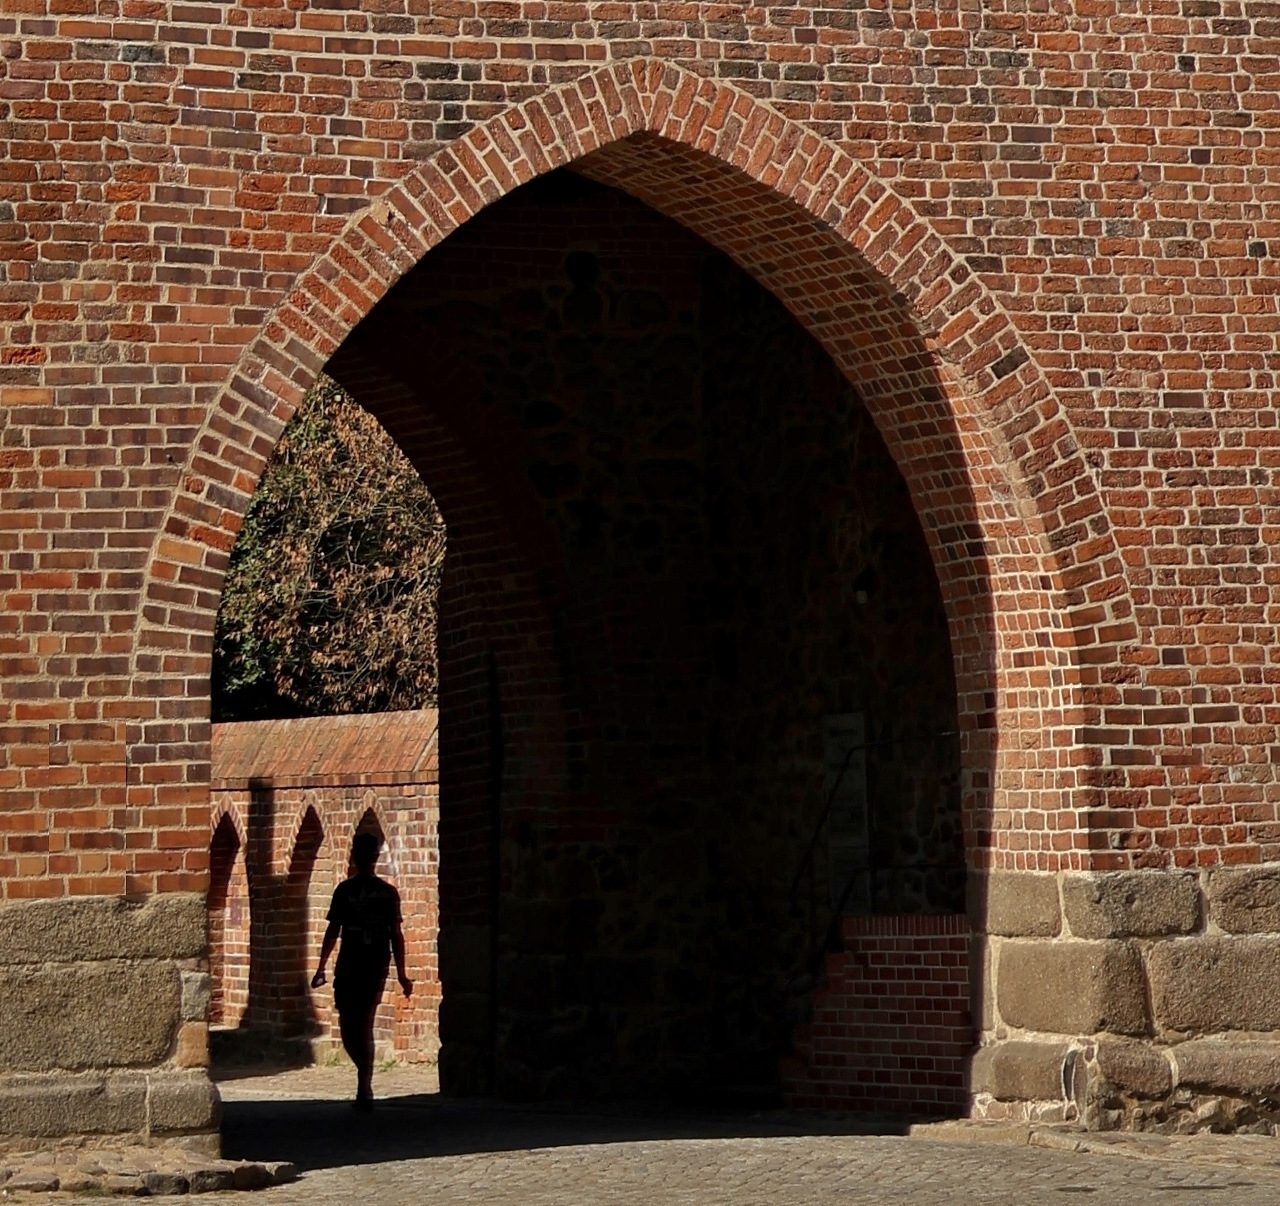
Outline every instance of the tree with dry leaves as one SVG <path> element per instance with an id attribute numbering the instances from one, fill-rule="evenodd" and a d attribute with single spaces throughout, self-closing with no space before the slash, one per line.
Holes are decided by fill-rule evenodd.
<path id="1" fill-rule="evenodd" d="M 415 470 L 381 426 L 332 380 L 322 377 L 290 422 L 255 493 L 233 551 L 216 624 L 213 673 L 213 717 L 222 720 L 383 711 L 433 705 L 437 698 L 437 608 L 446 532 L 437 506 Z"/>

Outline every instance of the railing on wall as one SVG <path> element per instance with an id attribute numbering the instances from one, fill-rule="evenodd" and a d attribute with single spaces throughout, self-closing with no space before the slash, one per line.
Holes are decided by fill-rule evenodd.
<path id="1" fill-rule="evenodd" d="M 848 748 L 806 845 L 788 890 L 788 910 L 793 919 L 800 911 L 800 888 L 807 881 L 809 889 L 805 922 L 805 945 L 802 958 L 789 977 L 788 990 L 795 995 L 806 993 L 816 984 L 825 955 L 840 948 L 841 921 L 858 879 L 868 871 L 865 867 L 855 867 L 843 882 L 841 890 L 824 912 L 819 907 L 817 856 L 843 782 L 857 754 L 876 749 L 938 745 L 959 736 L 958 730 L 946 730 L 937 733 L 915 737 L 902 737 L 857 744 Z M 881 864 L 875 869 L 883 871 L 921 870 L 921 864 Z M 870 823 L 875 814 L 868 804 L 867 816 Z"/>

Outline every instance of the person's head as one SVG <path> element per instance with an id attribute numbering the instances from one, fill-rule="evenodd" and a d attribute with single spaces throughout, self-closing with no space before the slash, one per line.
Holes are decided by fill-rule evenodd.
<path id="1" fill-rule="evenodd" d="M 352 844 L 351 861 L 360 872 L 371 872 L 380 855 L 381 841 L 377 835 L 371 832 L 361 832 L 356 835 Z"/>

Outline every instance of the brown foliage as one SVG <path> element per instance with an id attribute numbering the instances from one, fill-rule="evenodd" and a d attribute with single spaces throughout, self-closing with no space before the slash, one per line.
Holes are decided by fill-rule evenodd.
<path id="1" fill-rule="evenodd" d="M 321 377 L 286 430 L 262 478 L 233 551 L 216 624 L 213 681 L 214 719 L 221 720 L 393 710 L 433 705 L 437 695 L 436 619 L 446 533 L 439 511 L 415 470 L 380 425 L 332 380 Z"/>

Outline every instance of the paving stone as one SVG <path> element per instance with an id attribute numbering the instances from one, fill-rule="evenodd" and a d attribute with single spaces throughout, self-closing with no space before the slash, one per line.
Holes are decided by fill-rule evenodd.
<path id="1" fill-rule="evenodd" d="M 911 1124 L 908 1128 L 908 1134 L 914 1138 L 953 1142 L 1025 1146 L 1029 1141 L 1030 1125 L 1020 1122 L 996 1122 L 963 1118 L 935 1122 Z"/>
<path id="2" fill-rule="evenodd" d="M 1068 1152 L 1081 1152 L 1088 1149 L 1081 1134 L 1066 1133 L 1047 1128 L 1033 1128 L 1029 1134 L 1028 1143 L 1033 1146 Z"/>
<path id="3" fill-rule="evenodd" d="M 101 1187 L 109 1194 L 120 1196 L 143 1196 L 146 1192 L 142 1177 L 135 1173 L 115 1173 L 108 1175 L 101 1180 Z"/>
<path id="4" fill-rule="evenodd" d="M 671 1139 L 471 1153 L 317 1169 L 296 1185 L 273 1188 L 266 1199 L 271 1206 L 345 1206 L 365 1200 L 383 1206 L 576 1206 L 922 1206 L 1015 1206 L 1073 1200 L 1074 1194 L 1119 1206 L 1200 1206 L 1221 1201 L 1229 1206 L 1274 1206 L 1280 1183 L 1276 1169 L 1191 1164 L 1166 1151 L 1162 1158 L 1131 1158 L 1112 1152 L 1093 1153 L 1090 1136 L 1036 1127 L 1034 1144 L 1023 1127 L 1019 1143 L 927 1141 L 897 1137 L 835 1135 L 724 1139 Z"/>
<path id="5" fill-rule="evenodd" d="M 29 1192 L 53 1192 L 59 1189 L 59 1178 L 53 1172 L 35 1171 L 23 1171 L 14 1174 L 5 1184 L 5 1192 L 12 1192 L 22 1191 Z"/>
<path id="6" fill-rule="evenodd" d="M 236 1166 L 234 1170 L 234 1189 L 239 1190 L 254 1190 L 264 1188 L 272 1184 L 272 1175 L 262 1163 L 244 1163 Z"/>
<path id="7" fill-rule="evenodd" d="M 306 1175 L 295 1184 L 275 1184 L 260 1199 L 272 1206 L 345 1206 L 362 1201 L 394 1206 L 769 1206 L 1050 1206 L 1069 1189 L 1118 1206 L 1167 1206 L 1171 1203 L 1271 1206 L 1280 1198 L 1280 1140 L 1250 1136 L 1086 1135 L 1073 1126 L 957 1121 L 912 1129 L 928 1139 L 832 1132 L 851 1123 L 833 1116 L 793 1114 L 671 1115 L 543 1110 L 445 1098 L 402 1086 L 402 1096 L 384 1097 L 377 1115 L 358 1124 L 346 1104 L 347 1078 L 309 1069 L 272 1078 L 238 1080 L 228 1096 L 224 1141 L 227 1152 L 274 1172 L 266 1157 L 273 1152 L 295 1159 Z M 1024 1071 L 1044 1073 L 1044 1092 L 1058 1087 L 1065 1044 L 1026 1044 L 1055 1054 L 1055 1060 L 1030 1059 Z M 1143 1044 L 1119 1042 L 1112 1063 L 1137 1055 L 1130 1081 L 1152 1071 L 1141 1063 Z"/>
<path id="8" fill-rule="evenodd" d="M 154 1171 L 143 1174 L 142 1181 L 148 1193 L 153 1196 L 169 1196 L 185 1194 L 189 1192 L 189 1180 L 184 1176 L 174 1172 Z"/>
<path id="9" fill-rule="evenodd" d="M 293 1183 L 297 1178 L 297 1167 L 294 1163 L 286 1161 L 266 1162 L 265 1166 L 271 1178 L 272 1183 L 277 1185 Z"/>
<path id="10" fill-rule="evenodd" d="M 196 1194 L 236 1189 L 234 1170 L 229 1167 L 207 1167 L 195 1169 L 188 1173 L 189 1193 Z"/>

